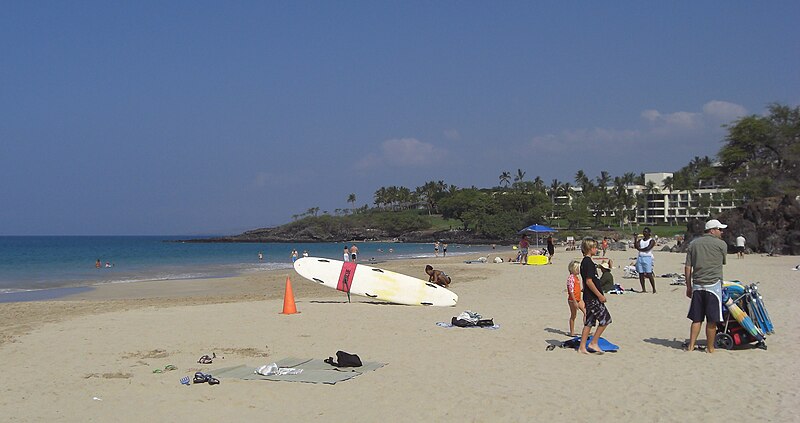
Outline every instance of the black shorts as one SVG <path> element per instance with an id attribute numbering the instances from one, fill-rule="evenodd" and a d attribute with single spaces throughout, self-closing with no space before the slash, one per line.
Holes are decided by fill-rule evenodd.
<path id="1" fill-rule="evenodd" d="M 739 246 L 737 246 L 736 249 L 737 252 L 743 253 L 745 249 L 745 247 Z"/>
<path id="2" fill-rule="evenodd" d="M 714 294 L 710 292 L 701 290 L 698 290 L 693 292 L 689 311 L 687 317 L 694 323 L 702 322 L 704 320 L 711 323 L 717 323 L 722 321 L 721 306 L 721 300 Z"/>
<path id="3" fill-rule="evenodd" d="M 584 323 L 584 326 L 588 326 L 592 327 L 596 325 L 602 326 L 606 326 L 612 323 L 611 316 L 604 304 L 599 301 L 599 299 L 594 298 L 586 301 L 586 311 Z"/>

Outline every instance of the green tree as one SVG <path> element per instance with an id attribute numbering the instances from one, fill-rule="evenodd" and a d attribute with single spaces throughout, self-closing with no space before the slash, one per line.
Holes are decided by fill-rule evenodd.
<path id="1" fill-rule="evenodd" d="M 739 195 L 747 199 L 753 199 L 782 194 L 797 195 L 800 190 L 800 106 L 791 107 L 775 103 L 769 106 L 769 114 L 765 116 L 753 115 L 741 118 L 728 127 L 727 142 L 721 149 L 718 155 L 723 169 L 733 180 L 733 185 Z"/>
<path id="2" fill-rule="evenodd" d="M 506 171 L 503 171 L 499 177 L 500 182 L 501 186 L 504 183 L 507 187 L 511 181 L 511 176 L 510 172 Z"/>
<path id="3" fill-rule="evenodd" d="M 354 193 L 350 193 L 347 199 L 348 204 L 349 203 L 351 203 L 351 208 L 353 211 L 355 210 L 356 196 Z"/>

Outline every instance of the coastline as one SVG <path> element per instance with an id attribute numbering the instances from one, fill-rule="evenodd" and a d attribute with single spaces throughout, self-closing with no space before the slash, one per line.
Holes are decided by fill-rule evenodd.
<path id="1" fill-rule="evenodd" d="M 766 418 L 775 421 L 793 421 L 800 383 L 787 369 L 800 343 L 800 335 L 791 329 L 800 322 L 800 313 L 788 296 L 800 274 L 790 269 L 797 264 L 798 257 L 728 256 L 725 278 L 759 282 L 777 333 L 767 338 L 768 350 L 746 349 L 707 354 L 682 352 L 679 344 L 688 336 L 687 301 L 682 286 L 670 286 L 668 278 L 657 278 L 658 295 L 633 293 L 608 298 L 614 321 L 604 336 L 621 347 L 619 353 L 585 357 L 568 350 L 544 351 L 547 345 L 566 340 L 567 309 L 564 290 L 567 262 L 580 254 L 558 250 L 552 266 L 482 263 L 466 264 L 464 256 L 386 261 L 380 267 L 421 277 L 425 263 L 446 270 L 453 278 L 451 289 L 460 296 L 456 308 L 389 306 L 356 296 L 349 305 L 344 294 L 302 279 L 291 270 L 263 272 L 229 278 L 106 285 L 54 301 L 0 304 L 0 352 L 13 366 L 3 373 L 8 385 L 0 401 L 0 413 L 14 421 L 44 421 L 135 420 L 172 421 L 178 415 L 193 415 L 204 421 L 224 419 L 253 420 L 269 415 L 271 419 L 372 422 L 392 414 L 394 421 L 418 421 L 422 406 L 426 419 L 445 422 L 559 420 L 602 413 L 604 418 L 623 421 Z M 222 379 L 221 385 L 180 386 L 179 377 L 241 364 L 265 364 L 287 357 L 327 358 L 338 350 L 359 354 L 363 360 L 387 363 L 385 367 L 335 385 Z M 686 390 L 708 389 L 710 382 L 732 387 L 744 401 L 687 404 Z M 499 330 L 440 328 L 436 324 L 469 309 L 495 319 Z M 609 400 L 573 401 L 574 395 L 589 379 L 602 383 Z M 656 274 L 680 272 L 683 254 L 656 252 Z M 622 278 L 621 266 L 627 265 L 632 251 L 613 251 L 615 282 L 638 289 L 638 280 Z M 290 276 L 299 315 L 281 315 L 285 277 Z M 223 358 L 208 366 L 196 363 L 198 356 L 214 352 Z M 488 257 L 508 258 L 515 253 L 504 246 Z M 175 365 L 179 370 L 155 375 L 153 368 Z M 371 406 L 354 408 L 353 398 Z M 644 400 L 642 393 L 658 398 Z"/>

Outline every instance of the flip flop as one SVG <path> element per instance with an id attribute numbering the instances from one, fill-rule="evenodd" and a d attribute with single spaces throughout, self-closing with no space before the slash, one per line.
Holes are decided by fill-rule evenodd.
<path id="1" fill-rule="evenodd" d="M 210 375 L 206 375 L 208 376 L 207 381 L 209 385 L 216 385 L 220 383 L 219 379 L 215 378 Z"/>
<path id="2" fill-rule="evenodd" d="M 156 369 L 151 372 L 153 373 L 162 373 L 164 372 L 160 369 Z"/>
<path id="3" fill-rule="evenodd" d="M 174 365 L 170 364 L 166 366 L 165 366 L 164 370 L 167 371 L 177 370 L 177 367 Z"/>
<path id="4" fill-rule="evenodd" d="M 197 362 L 201 364 L 210 364 L 213 362 L 211 357 L 210 357 L 207 355 L 203 355 L 203 356 L 199 358 Z"/>

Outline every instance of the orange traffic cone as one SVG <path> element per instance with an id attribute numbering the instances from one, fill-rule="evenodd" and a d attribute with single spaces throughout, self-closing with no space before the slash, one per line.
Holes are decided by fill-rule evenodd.
<path id="1" fill-rule="evenodd" d="M 293 314 L 298 313 L 296 306 L 290 279 L 287 275 L 285 288 L 285 292 L 283 310 L 281 314 Z"/>

